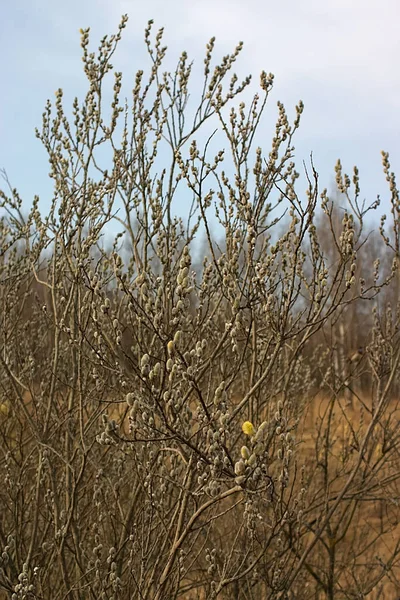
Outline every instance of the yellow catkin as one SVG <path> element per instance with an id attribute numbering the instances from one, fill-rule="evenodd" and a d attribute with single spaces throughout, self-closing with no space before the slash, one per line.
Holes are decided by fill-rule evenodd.
<path id="1" fill-rule="evenodd" d="M 250 436 L 254 435 L 255 430 L 253 424 L 249 421 L 245 421 L 242 426 L 242 430 L 244 434 Z"/>

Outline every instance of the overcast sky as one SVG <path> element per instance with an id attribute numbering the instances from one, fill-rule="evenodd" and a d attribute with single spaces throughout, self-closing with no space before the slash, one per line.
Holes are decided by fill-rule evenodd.
<path id="1" fill-rule="evenodd" d="M 243 40 L 244 48 L 237 66 L 238 75 L 254 74 L 253 91 L 257 91 L 260 70 L 275 73 L 275 85 L 267 111 L 273 123 L 277 114 L 276 101 L 281 99 L 291 116 L 299 99 L 304 101 L 305 109 L 300 129 L 295 140 L 298 166 L 312 153 L 322 186 L 332 189 L 335 161 L 340 157 L 346 172 L 351 173 L 354 163 L 360 168 L 362 196 L 371 202 L 380 194 L 387 210 L 388 191 L 381 167 L 380 150 L 390 151 L 392 168 L 400 175 L 400 69 L 399 0 L 225 0 L 71 0 L 60 2 L 53 0 L 5 0 L 2 4 L 0 27 L 0 49 L 2 57 L 0 107 L 0 167 L 6 170 L 13 186 L 17 187 L 29 206 L 35 193 L 41 194 L 41 207 L 47 207 L 51 194 L 46 155 L 34 133 L 35 126 L 40 127 L 42 114 L 47 98 L 53 99 L 56 88 L 64 88 L 67 98 L 84 97 L 85 81 L 82 72 L 79 28 L 91 26 L 92 50 L 103 34 L 116 32 L 121 14 L 128 13 L 130 18 L 114 63 L 127 80 L 133 80 L 134 73 L 146 63 L 142 33 L 150 17 L 155 20 L 154 28 L 165 26 L 165 43 L 169 46 L 171 66 L 184 49 L 199 67 L 198 73 L 200 78 L 205 45 L 211 36 L 217 36 L 216 57 L 232 51 L 239 40 Z M 267 137 L 265 145 L 269 151 L 270 141 Z"/>

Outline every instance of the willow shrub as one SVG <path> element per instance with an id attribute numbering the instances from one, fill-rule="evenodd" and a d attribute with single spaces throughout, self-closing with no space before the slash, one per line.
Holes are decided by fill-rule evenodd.
<path id="1" fill-rule="evenodd" d="M 173 73 L 164 72 L 163 29 L 153 36 L 151 21 L 144 35 L 151 68 L 137 71 L 129 100 L 121 101 L 122 75 L 110 65 L 128 18 L 123 17 L 116 35 L 102 38 L 98 53 L 89 52 L 89 29 L 80 30 L 87 95 L 66 112 L 61 88 L 53 104 L 48 100 L 37 136 L 47 152 L 54 189 L 48 214 L 41 213 L 37 196 L 28 214 L 16 189 L 1 193 L 1 306 L 0 393 L 1 457 L 0 586 L 4 597 L 57 599 L 288 598 L 359 598 L 396 588 L 399 448 L 394 390 L 399 373 L 398 312 L 386 292 L 398 284 L 399 197 L 387 154 L 382 155 L 391 193 L 393 228 L 380 227 L 386 260 L 373 263 L 361 259 L 368 240 L 363 223 L 368 209 L 359 200 L 359 179 L 356 167 L 351 179 L 336 165 L 336 179 L 343 209 L 322 190 L 312 162 L 307 171 L 307 190 L 299 192 L 299 175 L 293 161 L 293 141 L 304 107 L 300 101 L 291 123 L 281 102 L 270 151 L 254 146 L 274 77 L 262 71 L 256 93 L 250 98 L 251 77 L 240 82 L 232 71 L 243 44 L 216 64 L 213 37 L 206 46 L 202 87 L 191 83 L 193 65 L 183 51 Z M 337 361 L 339 338 L 333 335 L 350 305 L 364 306 L 366 347 L 360 363 L 370 391 L 363 397 L 350 389 L 355 378 Z M 343 400 L 345 388 L 352 392 L 352 408 Z M 110 241 L 111 224 L 120 232 Z"/>

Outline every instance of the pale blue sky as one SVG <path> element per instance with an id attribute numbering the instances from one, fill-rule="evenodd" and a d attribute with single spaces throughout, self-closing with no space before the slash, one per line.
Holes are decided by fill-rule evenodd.
<path id="1" fill-rule="evenodd" d="M 68 99 L 85 94 L 85 81 L 81 68 L 79 27 L 91 26 L 94 50 L 101 35 L 116 32 L 121 13 L 128 13 L 130 18 L 114 63 L 129 82 L 145 60 L 143 32 L 149 18 L 155 19 L 155 28 L 165 26 L 165 43 L 169 46 L 171 67 L 183 49 L 197 62 L 200 76 L 205 44 L 213 34 L 217 37 L 216 55 L 220 56 L 232 50 L 240 39 L 245 44 L 237 69 L 239 75 L 254 74 L 252 91 L 256 91 L 259 73 L 262 69 L 275 74 L 275 85 L 267 113 L 272 125 L 276 120 L 276 100 L 282 100 L 291 116 L 299 98 L 306 103 L 302 124 L 295 140 L 297 162 L 307 161 L 312 150 L 322 186 L 332 187 L 335 161 L 340 156 L 345 171 L 350 174 L 355 163 L 360 169 L 362 195 L 372 202 L 379 193 L 384 201 L 389 195 L 381 168 L 380 149 L 389 150 L 393 170 L 400 174 L 400 71 L 399 0 L 249 0 L 245 2 L 237 0 L 72 0 L 61 2 L 53 0 L 4 0 L 1 11 L 0 32 L 0 50 L 2 58 L 0 108 L 0 167 L 6 170 L 12 184 L 19 189 L 28 206 L 36 192 L 41 196 L 41 207 L 45 209 L 51 196 L 51 183 L 47 177 L 48 168 L 46 155 L 34 133 L 35 126 L 40 127 L 42 114 L 47 98 L 54 99 L 54 91 L 62 86 Z M 270 135 L 266 128 L 265 140 L 258 140 L 269 151 Z"/>

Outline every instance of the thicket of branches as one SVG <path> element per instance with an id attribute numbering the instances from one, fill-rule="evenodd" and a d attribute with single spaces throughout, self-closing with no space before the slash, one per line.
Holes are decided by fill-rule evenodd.
<path id="1" fill-rule="evenodd" d="M 6 598 L 139 600 L 296 598 L 396 598 L 400 596 L 398 384 L 399 380 L 399 196 L 387 153 L 382 153 L 392 211 L 390 224 L 383 220 L 375 238 L 368 235 L 364 218 L 378 203 L 367 207 L 361 202 L 357 168 L 350 179 L 337 162 L 336 177 L 340 201 L 321 189 L 312 161 L 307 172 L 308 190 L 300 190 L 293 154 L 293 136 L 299 126 L 304 104 L 299 103 L 292 123 L 281 103 L 271 147 L 266 152 L 253 144 L 273 83 L 273 75 L 262 72 L 256 95 L 246 104 L 239 99 L 251 84 L 250 76 L 241 83 L 232 72 L 242 46 L 215 64 L 213 39 L 206 45 L 204 83 L 193 111 L 189 93 L 192 65 L 183 52 L 173 73 L 163 72 L 162 29 L 153 38 L 151 22 L 144 34 L 151 65 L 149 72 L 137 71 L 130 101 L 121 102 L 122 73 L 113 73 L 111 61 L 127 21 L 123 16 L 117 35 L 103 38 L 97 55 L 89 51 L 89 29 L 80 32 L 88 91 L 82 102 L 75 98 L 70 116 L 64 109 L 63 92 L 58 90 L 54 105 L 48 101 L 38 135 L 48 155 L 55 192 L 47 215 L 40 214 L 38 197 L 27 215 L 16 189 L 1 191 L 0 251 L 1 261 L 0 422 L 1 450 L 0 589 Z M 102 236 L 112 220 L 122 229 L 108 250 Z M 188 205 L 188 219 L 176 217 L 177 198 Z M 109 76 L 114 77 L 111 112 L 105 101 Z M 199 238 L 206 242 L 199 261 Z M 219 136 L 213 137 L 209 123 L 218 128 Z"/>

